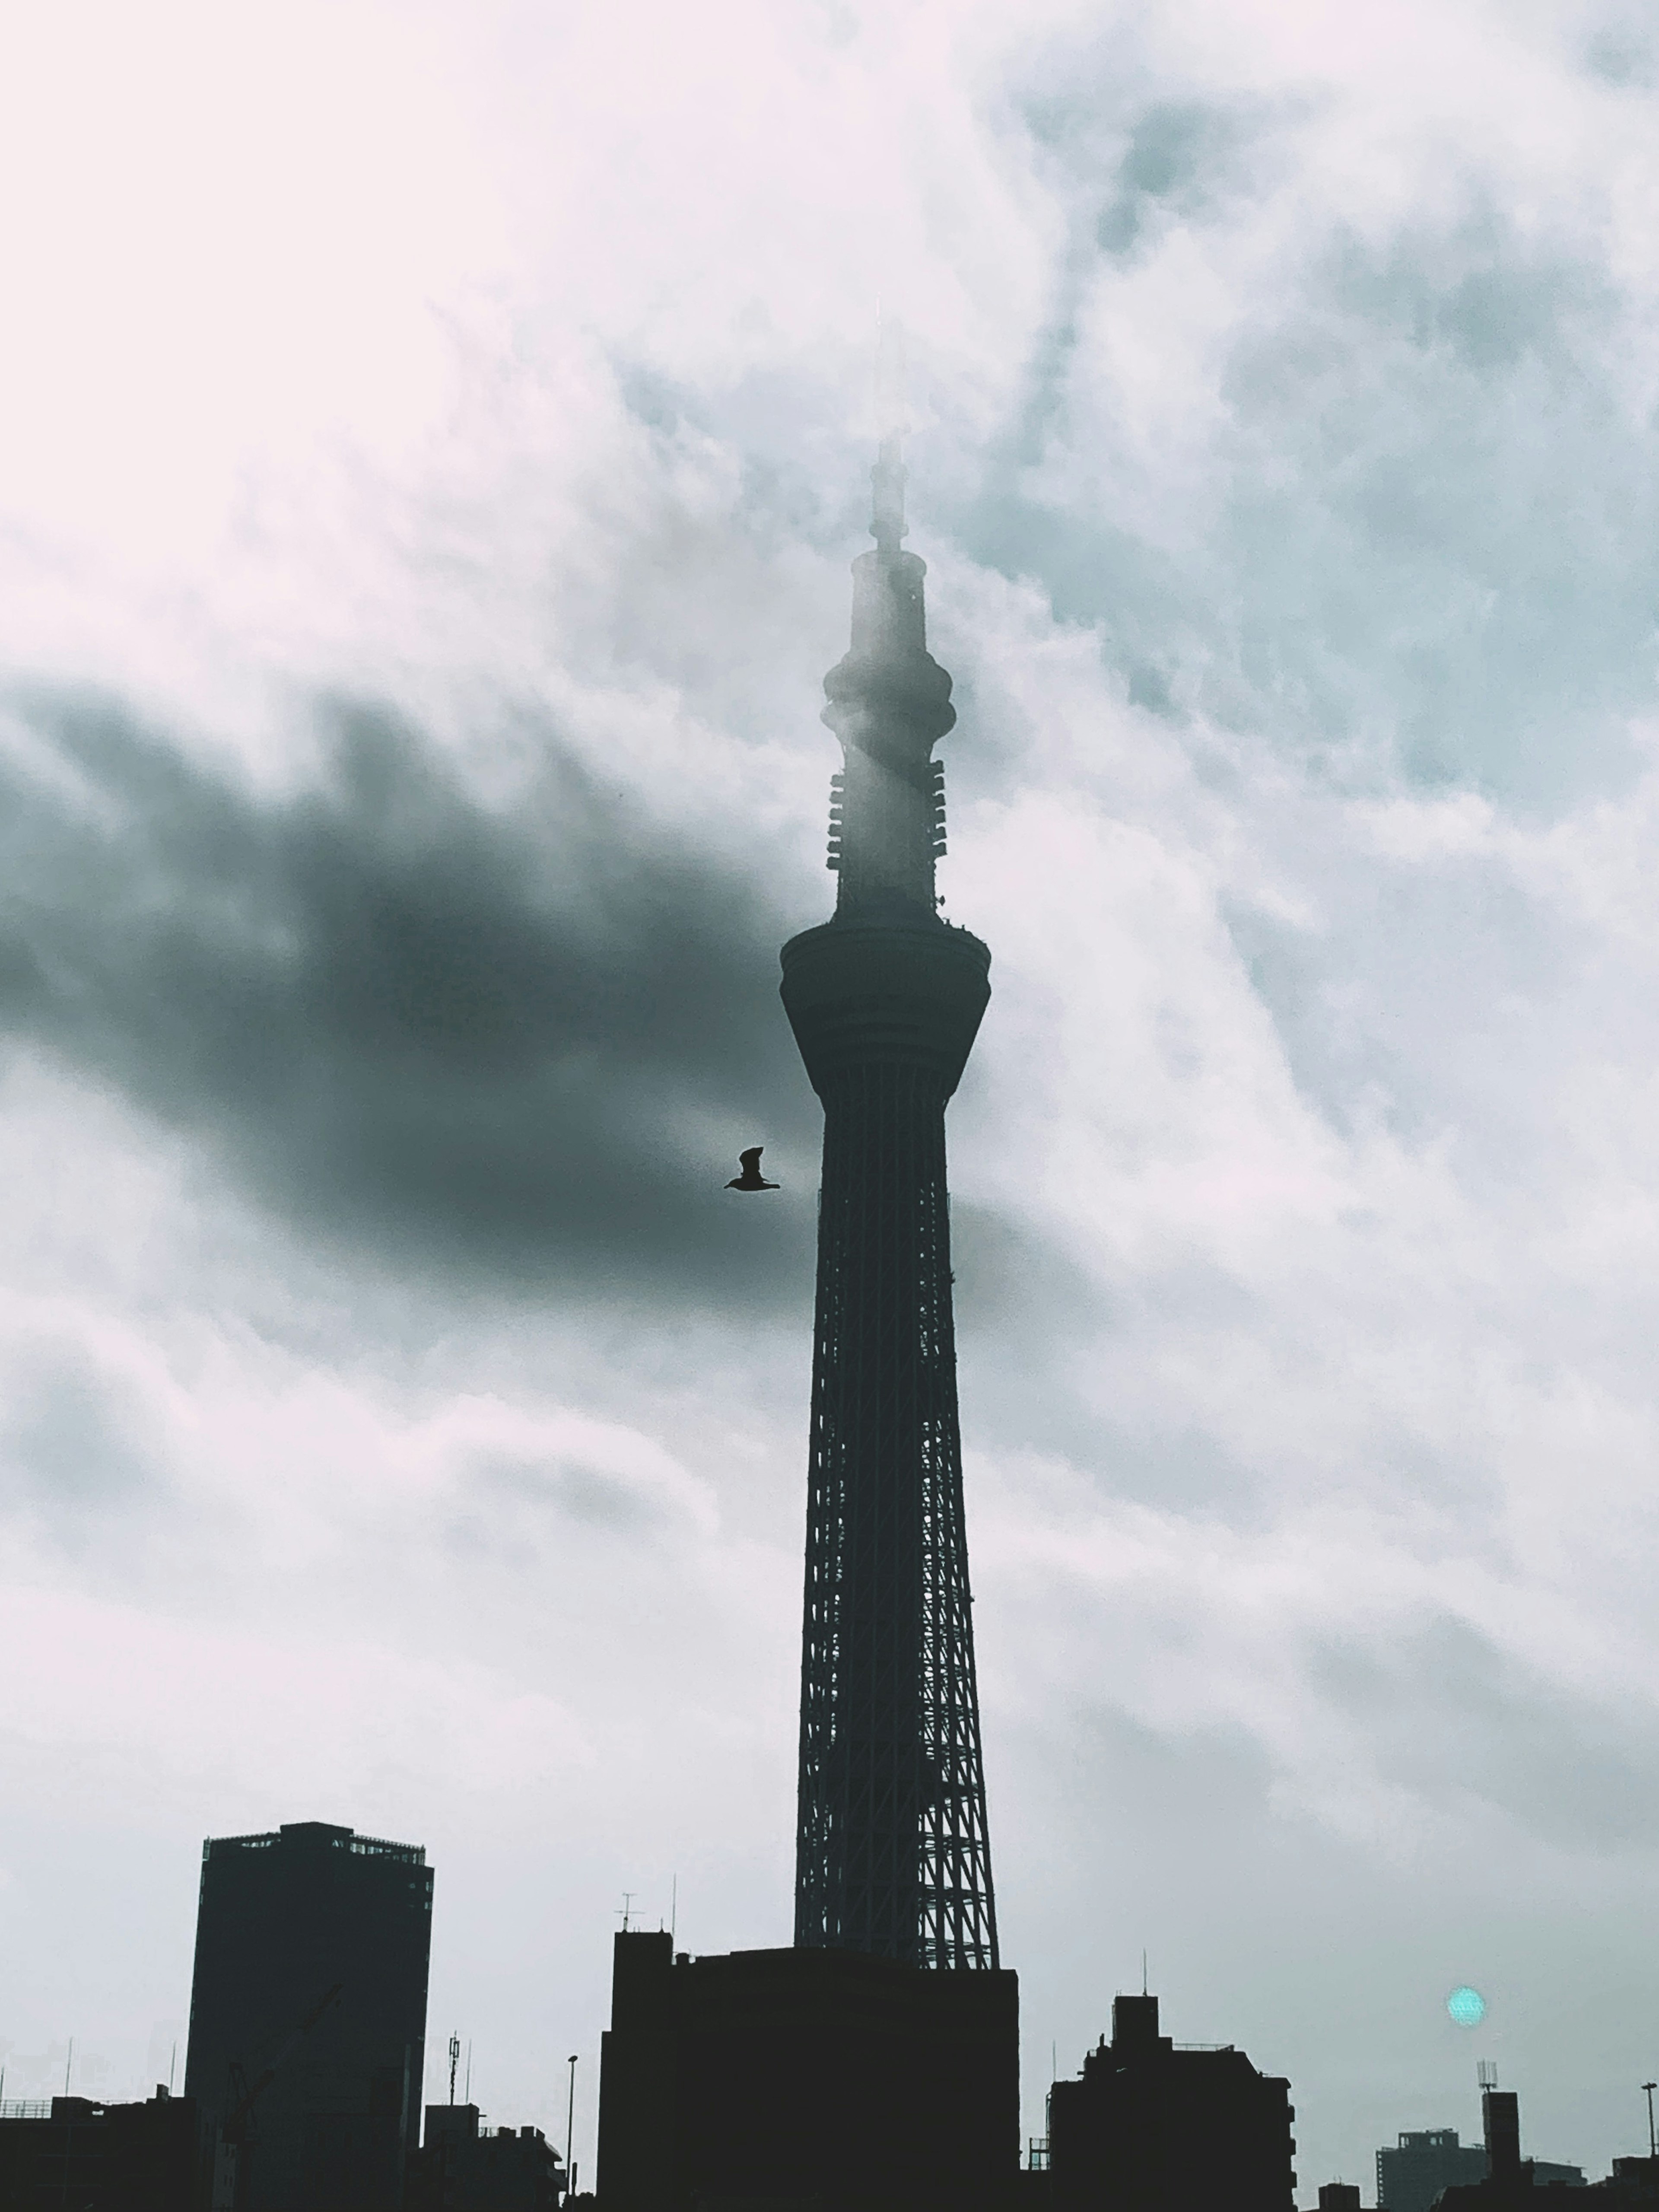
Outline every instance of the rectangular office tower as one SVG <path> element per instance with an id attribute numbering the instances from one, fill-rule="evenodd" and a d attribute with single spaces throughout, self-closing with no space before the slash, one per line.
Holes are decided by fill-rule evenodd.
<path id="1" fill-rule="evenodd" d="M 356 1835 L 351 1829 L 307 1821 L 270 1833 L 207 1840 L 204 1851 L 185 2088 L 203 2110 L 212 2161 L 210 2201 L 215 2212 L 399 2212 L 407 2159 L 418 2145 L 434 1875 L 421 1848 Z"/>

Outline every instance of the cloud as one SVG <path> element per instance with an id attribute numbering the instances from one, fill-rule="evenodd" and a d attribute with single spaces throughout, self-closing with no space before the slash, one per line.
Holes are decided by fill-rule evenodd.
<path id="1" fill-rule="evenodd" d="M 804 1213 L 780 1209 L 759 1235 L 723 1190 L 728 1154 L 758 1134 L 809 1159 L 812 1109 L 775 995 L 776 946 L 787 930 L 760 889 L 605 790 L 550 729 L 532 733 L 543 763 L 532 794 L 507 817 L 471 798 L 421 733 L 386 709 L 356 704 L 320 710 L 331 738 L 325 781 L 286 799 L 263 801 L 228 772 L 193 764 L 116 703 L 35 698 L 14 707 L 61 775 L 52 782 L 13 756 L 3 787 L 8 885 L 0 1006 L 9 1029 L 210 1146 L 230 1172 L 310 1232 L 386 1255 L 416 1253 L 520 1281 L 768 1301 L 802 1270 Z"/>
<path id="2" fill-rule="evenodd" d="M 1459 1618 L 1443 1615 L 1392 1641 L 1387 1650 L 1333 1642 L 1314 1656 L 1315 1674 L 1326 1695 L 1364 1727 L 1385 1781 L 1449 1812 L 1464 1797 L 1480 1799 L 1540 1836 L 1569 1849 L 1650 1853 L 1659 1838 L 1659 1782 L 1655 1779 L 1659 1717 L 1650 1699 L 1624 1701 L 1572 1693 L 1541 1665 L 1522 1665 Z"/>
<path id="3" fill-rule="evenodd" d="M 14 1397 L 0 1445 L 0 1465 L 26 1501 L 67 1507 L 77 1515 L 107 1514 L 139 1496 L 154 1497 L 156 1486 L 165 1486 L 165 1471 L 138 1447 L 133 1431 L 133 1409 L 82 1367 L 31 1361 L 24 1388 Z"/>

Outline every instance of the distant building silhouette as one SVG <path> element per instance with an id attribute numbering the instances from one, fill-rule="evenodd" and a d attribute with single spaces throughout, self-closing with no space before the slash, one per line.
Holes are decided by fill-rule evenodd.
<path id="1" fill-rule="evenodd" d="M 1016 2183 L 1018 2154 L 1018 1990 L 1012 1973 L 962 1969 L 931 1971 L 844 1949 L 794 1948 L 694 1958 L 673 1954 L 669 1935 L 629 1931 L 616 1936 L 611 2024 L 603 2040 L 597 2192 L 605 2212 L 689 2212 L 694 2207 L 822 2205 L 842 2212 L 999 2212 Z"/>
<path id="2" fill-rule="evenodd" d="M 195 2101 L 160 2087 L 149 2102 L 109 2105 L 76 2096 L 55 2097 L 37 2105 L 0 2106 L 0 2207 L 6 2212 L 191 2212 L 199 2197 L 202 2164 L 201 2118 Z"/>
<path id="3" fill-rule="evenodd" d="M 923 561 L 904 550 L 903 471 L 896 438 L 885 440 L 873 475 L 875 548 L 854 561 L 851 649 L 825 679 L 824 719 L 842 742 L 843 769 L 831 779 L 830 866 L 839 879 L 835 915 L 782 947 L 783 1003 L 824 1118 L 811 1414 L 799 1772 L 795 1943 L 853 1950 L 926 1967 L 998 1966 L 968 1567 L 956 1373 L 945 1121 L 989 997 L 988 947 L 936 913 L 935 860 L 944 849 L 944 772 L 932 749 L 955 723 L 949 676 L 926 649 Z"/>
<path id="4" fill-rule="evenodd" d="M 1486 2206 L 1492 2212 L 1522 2196 L 1530 2203 L 1536 2190 L 1584 2187 L 1586 2176 L 1575 2166 L 1521 2158 L 1518 2099 L 1516 2093 L 1482 2084 L 1483 2143 L 1480 2146 L 1462 2145 L 1455 2129 L 1401 2134 L 1397 2148 L 1377 2153 L 1378 2199 L 1385 2212 L 1427 2212 L 1437 2203 L 1449 2212 Z"/>
<path id="5" fill-rule="evenodd" d="M 1521 2171 L 1520 2129 L 1517 2093 L 1500 2089 L 1491 2082 L 1482 2085 L 1483 2141 L 1487 2160 L 1487 2180 L 1501 2185 L 1517 2183 Z"/>
<path id="6" fill-rule="evenodd" d="M 417 2148 L 434 1877 L 420 1848 L 357 1835 L 349 1828 L 306 1821 L 257 1835 L 208 1840 L 204 1848 L 185 2082 L 212 2135 L 214 2212 L 400 2212 L 407 2158 Z"/>
<path id="7" fill-rule="evenodd" d="M 1590 2185 L 1588 2192 L 1601 2200 L 1596 2212 L 1659 2212 L 1659 2159 L 1650 2155 L 1614 2159 L 1607 2179 Z"/>
<path id="8" fill-rule="evenodd" d="M 1321 2185 L 1318 2193 L 1318 2212 L 1361 2212 L 1361 2192 L 1358 2185 L 1338 2182 Z"/>
<path id="9" fill-rule="evenodd" d="M 1438 2201 L 1446 2212 L 1503 2212 L 1503 2208 L 1536 2203 L 1539 2193 L 1583 2189 L 1586 2179 L 1580 2168 L 1521 2158 L 1518 2096 L 1486 2083 L 1482 2091 L 1484 2179 L 1449 2187 Z"/>
<path id="10" fill-rule="evenodd" d="M 1455 2128 L 1401 2132 L 1395 2146 L 1376 2153 L 1377 2203 L 1384 2212 L 1429 2212 L 1446 2188 L 1481 2181 L 1487 2172 L 1486 2153 L 1480 2146 L 1463 2145 Z"/>
<path id="11" fill-rule="evenodd" d="M 1159 2033 L 1158 1997 L 1119 1995 L 1113 2002 L 1113 2039 L 1086 2056 L 1080 2078 L 1055 2081 L 1049 2094 L 1048 2171 L 1053 2212 L 1294 2212 L 1296 2181 L 1289 2083 L 1259 2073 L 1243 2053 L 1231 2046 L 1177 2046 Z"/>
<path id="12" fill-rule="evenodd" d="M 428 2106 L 422 2147 L 410 2160 L 404 2212 L 556 2212 L 564 2196 L 566 2179 L 561 2159 L 535 2127 L 480 2129 L 477 2106 Z"/>

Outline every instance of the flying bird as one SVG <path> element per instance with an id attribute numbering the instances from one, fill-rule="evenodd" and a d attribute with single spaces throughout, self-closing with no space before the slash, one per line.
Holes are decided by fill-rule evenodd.
<path id="1" fill-rule="evenodd" d="M 760 1173 L 760 1162 L 763 1147 L 758 1146 L 741 1152 L 738 1157 L 742 1174 L 728 1182 L 726 1188 L 741 1191 L 756 1191 L 779 1188 L 780 1185 L 764 1179 Z"/>

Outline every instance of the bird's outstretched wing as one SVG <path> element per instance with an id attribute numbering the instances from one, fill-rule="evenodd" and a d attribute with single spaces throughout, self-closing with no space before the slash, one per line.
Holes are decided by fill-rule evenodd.
<path id="1" fill-rule="evenodd" d="M 745 1176 L 757 1176 L 763 1146 L 756 1146 L 741 1152 L 738 1156 L 740 1168 Z"/>

